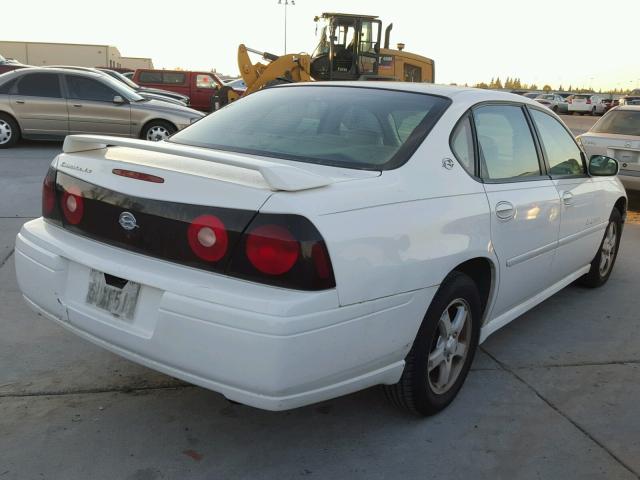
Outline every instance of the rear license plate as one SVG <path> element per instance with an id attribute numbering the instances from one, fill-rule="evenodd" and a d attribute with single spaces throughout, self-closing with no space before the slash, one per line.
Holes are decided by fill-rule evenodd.
<path id="1" fill-rule="evenodd" d="M 92 269 L 90 273 L 89 284 L 86 300 L 87 304 L 93 305 L 110 313 L 116 317 L 129 320 L 133 318 L 140 288 L 140 284 L 130 281 L 124 281 L 120 279 L 120 285 L 111 285 L 107 283 L 104 273 Z"/>
<path id="2" fill-rule="evenodd" d="M 639 153 L 634 151 L 620 150 L 616 150 L 614 156 L 619 162 L 626 163 L 638 163 L 639 157 Z"/>

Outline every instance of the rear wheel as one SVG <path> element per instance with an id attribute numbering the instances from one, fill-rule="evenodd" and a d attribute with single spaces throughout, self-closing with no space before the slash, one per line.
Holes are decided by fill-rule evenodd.
<path id="1" fill-rule="evenodd" d="M 552 111 L 557 114 L 558 112 L 558 106 L 556 105 L 552 107 Z"/>
<path id="2" fill-rule="evenodd" d="M 594 106 L 591 111 L 591 115 L 594 116 L 596 115 L 597 111 L 596 107 Z"/>
<path id="3" fill-rule="evenodd" d="M 19 139 L 20 135 L 19 127 L 13 118 L 9 116 L 4 114 L 0 114 L 0 148 L 7 148 L 11 147 L 15 145 Z"/>
<path id="4" fill-rule="evenodd" d="M 439 412 L 452 402 L 465 380 L 477 347 L 480 327 L 481 311 L 481 302 L 477 287 L 471 278 L 461 272 L 454 272 L 444 281 L 432 302 L 423 321 L 413 345 L 405 360 L 405 368 L 398 384 L 384 387 L 388 398 L 397 406 L 415 414 L 426 416 Z"/>
<path id="5" fill-rule="evenodd" d="M 612 212 L 602 241 L 598 252 L 591 263 L 591 267 L 588 273 L 579 279 L 581 284 L 592 288 L 598 287 L 606 283 L 609 278 L 616 260 L 622 231 L 622 217 L 620 212 L 614 208 Z"/>
<path id="6" fill-rule="evenodd" d="M 145 140 L 152 141 L 159 141 L 167 139 L 171 135 L 175 133 L 176 129 L 173 125 L 168 122 L 161 120 L 154 120 L 146 124 L 141 134 L 141 138 Z"/>

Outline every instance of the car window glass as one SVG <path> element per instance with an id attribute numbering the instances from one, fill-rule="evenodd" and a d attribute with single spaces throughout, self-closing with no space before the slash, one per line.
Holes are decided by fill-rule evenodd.
<path id="1" fill-rule="evenodd" d="M 469 173 L 475 175 L 474 160 L 473 138 L 470 120 L 469 116 L 466 116 L 463 120 L 458 123 L 452 137 L 451 145 L 454 154 L 458 160 Z"/>
<path id="2" fill-rule="evenodd" d="M 94 79 L 77 76 L 66 76 L 69 93 L 69 98 L 74 99 L 92 101 L 112 102 L 114 98 L 118 93 L 102 83 Z"/>
<path id="3" fill-rule="evenodd" d="M 396 128 L 396 132 L 401 141 L 406 141 L 409 136 L 424 118 L 424 112 L 422 111 L 399 110 L 399 111 L 392 112 L 391 116 Z"/>
<path id="4" fill-rule="evenodd" d="M 163 72 L 163 83 L 168 84 L 180 85 L 185 83 L 185 74 L 180 72 Z"/>
<path id="5" fill-rule="evenodd" d="M 162 73 L 160 72 L 156 72 L 144 71 L 146 72 L 141 72 L 139 76 L 139 81 L 145 83 L 162 83 Z"/>
<path id="6" fill-rule="evenodd" d="M 598 133 L 640 136 L 640 111 L 636 110 L 612 110 L 603 117 L 592 127 L 591 132 Z"/>
<path id="7" fill-rule="evenodd" d="M 213 78 L 209 75 L 202 74 L 198 74 L 196 78 L 196 84 L 197 88 L 216 88 L 216 84 Z"/>
<path id="8" fill-rule="evenodd" d="M 32 96 L 54 98 L 62 98 L 59 81 L 59 77 L 57 74 L 45 73 L 31 73 L 23 76 L 19 81 L 17 87 L 17 95 Z"/>
<path id="9" fill-rule="evenodd" d="M 0 94 L 8 94 L 10 93 L 13 86 L 16 82 L 16 79 L 13 79 L 9 81 L 4 83 L 5 84 L 0 85 Z"/>
<path id="10" fill-rule="evenodd" d="M 550 168 L 549 173 L 552 175 L 582 175 L 586 173 L 582 162 L 581 151 L 571 136 L 563 126 L 554 118 L 538 110 L 531 110 L 531 114 L 533 118 L 539 133 L 541 142 Z"/>
<path id="11" fill-rule="evenodd" d="M 541 175 L 537 154 L 531 131 L 522 110 L 519 106 L 506 105 L 492 106 L 479 107 L 474 111 L 474 115 L 478 140 L 483 160 L 482 167 L 482 177 L 491 180 L 500 180 L 536 176 Z"/>

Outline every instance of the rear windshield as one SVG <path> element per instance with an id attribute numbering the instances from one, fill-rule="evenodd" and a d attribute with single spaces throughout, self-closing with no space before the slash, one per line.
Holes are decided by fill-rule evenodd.
<path id="1" fill-rule="evenodd" d="M 590 95 L 574 95 L 573 98 L 576 99 L 587 99 L 591 97 Z"/>
<path id="2" fill-rule="evenodd" d="M 640 111 L 618 110 L 612 110 L 603 117 L 592 127 L 591 132 L 599 133 L 629 135 L 640 136 Z"/>
<path id="3" fill-rule="evenodd" d="M 380 170 L 394 168 L 404 163 L 413 153 L 450 103 L 450 99 L 432 95 L 371 88 L 309 85 L 304 86 L 269 88 L 230 104 L 173 136 L 171 142 L 236 152 L 276 157 L 290 160 L 359 169 Z"/>

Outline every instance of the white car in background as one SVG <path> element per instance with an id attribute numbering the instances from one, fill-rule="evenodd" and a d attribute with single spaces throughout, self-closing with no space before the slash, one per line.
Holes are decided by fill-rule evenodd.
<path id="1" fill-rule="evenodd" d="M 36 311 L 82 337 L 131 360 L 220 393 L 237 402 L 272 410 L 290 409 L 382 384 L 395 404 L 421 415 L 433 414 L 450 404 L 463 384 L 480 341 L 577 279 L 594 288 L 608 281 L 616 258 L 627 202 L 616 160 L 599 155 L 588 160 L 560 119 L 533 100 L 506 93 L 414 83 L 373 82 L 286 84 L 260 91 L 213 113 L 163 142 L 95 136 L 68 136 L 62 153 L 53 160 L 43 185 L 43 217 L 26 223 L 16 238 L 15 261 L 18 282 L 27 303 Z"/>
<path id="2" fill-rule="evenodd" d="M 608 112 L 586 133 L 577 138 L 588 155 L 605 155 L 617 159 L 620 165 L 619 177 L 626 188 L 632 190 L 640 190 L 640 106 L 625 105 L 614 108 Z"/>
<path id="3" fill-rule="evenodd" d="M 587 94 L 574 94 L 568 101 L 568 113 L 571 114 L 576 113 L 581 114 L 600 115 L 604 113 L 606 109 L 605 105 L 602 101 L 603 97 L 599 95 Z"/>

